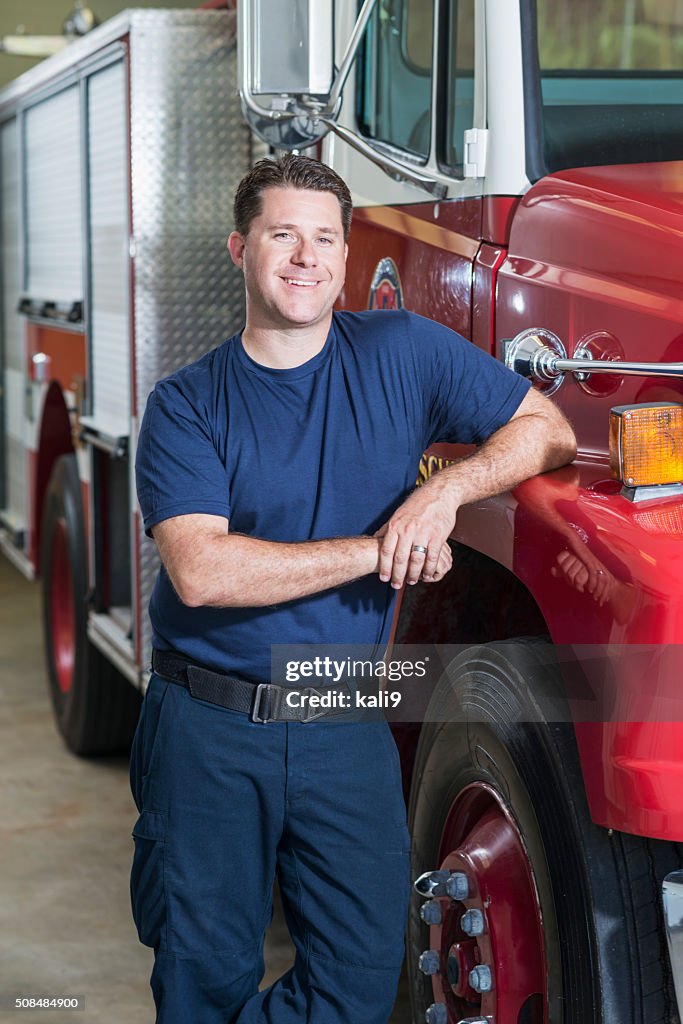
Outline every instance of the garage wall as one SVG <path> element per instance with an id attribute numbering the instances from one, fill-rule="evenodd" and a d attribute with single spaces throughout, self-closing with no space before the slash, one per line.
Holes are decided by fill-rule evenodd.
<path id="1" fill-rule="evenodd" d="M 0 37 L 15 34 L 18 26 L 23 25 L 27 33 L 39 35 L 61 35 L 63 22 L 73 8 L 73 0 L 3 0 L 0 4 Z M 176 9 L 199 7 L 201 0 L 131 0 L 127 3 L 116 0 L 87 0 L 87 4 L 101 22 L 130 7 Z M 0 53 L 0 88 L 36 64 L 36 60 Z"/>

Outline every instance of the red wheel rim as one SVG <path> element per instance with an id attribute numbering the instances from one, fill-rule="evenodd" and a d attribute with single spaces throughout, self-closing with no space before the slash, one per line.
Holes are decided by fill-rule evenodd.
<path id="1" fill-rule="evenodd" d="M 55 523 L 51 547 L 49 592 L 50 590 L 50 617 L 52 654 L 59 687 L 62 693 L 67 694 L 72 687 L 75 655 L 75 623 L 72 574 L 69 559 L 67 528 L 65 518 L 59 518 Z"/>
<path id="2" fill-rule="evenodd" d="M 548 1024 L 548 1006 L 546 956 L 541 908 L 531 865 L 519 830 L 501 795 L 485 783 L 474 783 L 463 790 L 452 803 L 442 833 L 439 852 L 439 868 L 466 873 L 469 884 L 469 896 L 463 901 L 441 898 L 442 924 L 430 927 L 430 948 L 440 952 L 440 972 L 432 977 L 435 1001 L 447 1004 L 450 1022 L 480 1016 L 500 1024 Z M 492 983 L 490 991 L 476 992 L 469 983 L 469 974 L 473 967 L 484 964 L 490 968 Z M 467 935 L 460 924 L 465 910 L 479 910 L 484 917 L 484 930 L 481 935 Z"/>

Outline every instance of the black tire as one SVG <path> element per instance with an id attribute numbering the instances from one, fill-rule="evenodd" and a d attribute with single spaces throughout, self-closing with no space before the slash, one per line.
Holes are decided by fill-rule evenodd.
<path id="1" fill-rule="evenodd" d="M 433 697 L 417 749 L 410 805 L 413 880 L 444 863 L 443 828 L 461 808 L 462 794 L 488 790 L 515 821 L 533 877 L 539 912 L 540 947 L 545 957 L 544 992 L 530 1000 L 518 1017 L 502 1014 L 501 1019 L 529 1024 L 679 1024 L 672 986 L 661 909 L 660 888 L 662 877 L 682 864 L 679 844 L 648 840 L 599 828 L 590 820 L 572 725 L 561 722 L 546 723 L 526 681 L 543 672 L 554 674 L 548 643 L 511 641 L 471 648 L 452 661 Z M 430 933 L 418 915 L 423 899 L 415 892 L 411 903 L 408 940 L 408 965 L 414 1021 L 424 1020 L 425 1008 L 435 1001 L 432 979 L 418 970 L 419 954 L 430 947 Z M 449 1024 L 487 1011 L 485 1002 L 464 1012 L 444 985 Z M 460 920 L 464 906 L 447 900 L 442 935 L 446 940 L 448 920 Z M 493 953 L 493 971 L 501 957 L 526 956 L 518 941 Z M 560 684 L 558 675 L 545 686 L 547 693 Z M 445 966 L 442 952 L 436 992 Z M 495 914 L 495 902 L 485 912 Z"/>
<path id="2" fill-rule="evenodd" d="M 81 490 L 75 455 L 64 455 L 56 461 L 46 493 L 41 538 L 41 571 L 43 595 L 43 622 L 49 687 L 57 726 L 69 749 L 75 754 L 86 755 L 125 751 L 129 749 L 139 713 L 141 698 L 135 689 L 87 638 L 87 598 L 88 586 L 86 544 Z"/>

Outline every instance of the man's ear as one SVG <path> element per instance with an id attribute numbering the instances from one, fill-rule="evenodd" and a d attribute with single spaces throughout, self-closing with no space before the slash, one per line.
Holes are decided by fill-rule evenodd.
<path id="1" fill-rule="evenodd" d="M 241 269 L 243 269 L 245 244 L 244 236 L 237 231 L 233 231 L 230 235 L 227 242 L 227 247 L 233 263 Z"/>

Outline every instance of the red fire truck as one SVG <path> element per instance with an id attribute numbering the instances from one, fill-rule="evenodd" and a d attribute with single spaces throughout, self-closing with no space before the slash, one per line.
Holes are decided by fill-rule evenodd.
<path id="1" fill-rule="evenodd" d="M 682 204 L 683 2 L 677 0 L 390 0 L 244 0 L 240 12 L 239 76 L 234 67 L 234 12 L 127 12 L 35 69 L 0 94 L 2 161 L 3 345 L 2 546 L 28 574 L 43 576 L 48 663 L 57 721 L 71 749 L 81 753 L 114 748 L 129 737 L 150 654 L 145 608 L 158 563 L 141 530 L 130 474 L 137 424 L 153 382 L 230 334 L 241 321 L 241 283 L 228 268 L 223 249 L 234 185 L 256 153 L 255 134 L 271 148 L 317 148 L 350 184 L 356 205 L 344 307 L 406 307 L 447 324 L 552 395 L 576 428 L 581 453 L 573 466 L 529 481 L 512 492 L 461 511 L 453 538 L 455 569 L 438 588 L 411 588 L 396 616 L 395 642 L 429 644 L 444 663 L 421 724 L 397 733 L 406 771 L 416 887 L 407 940 L 413 1019 L 443 1024 L 676 1024 L 683 1001 L 683 723 L 677 654 L 683 635 Z M 468 451 L 445 445 L 424 455 L 423 476 Z"/>

